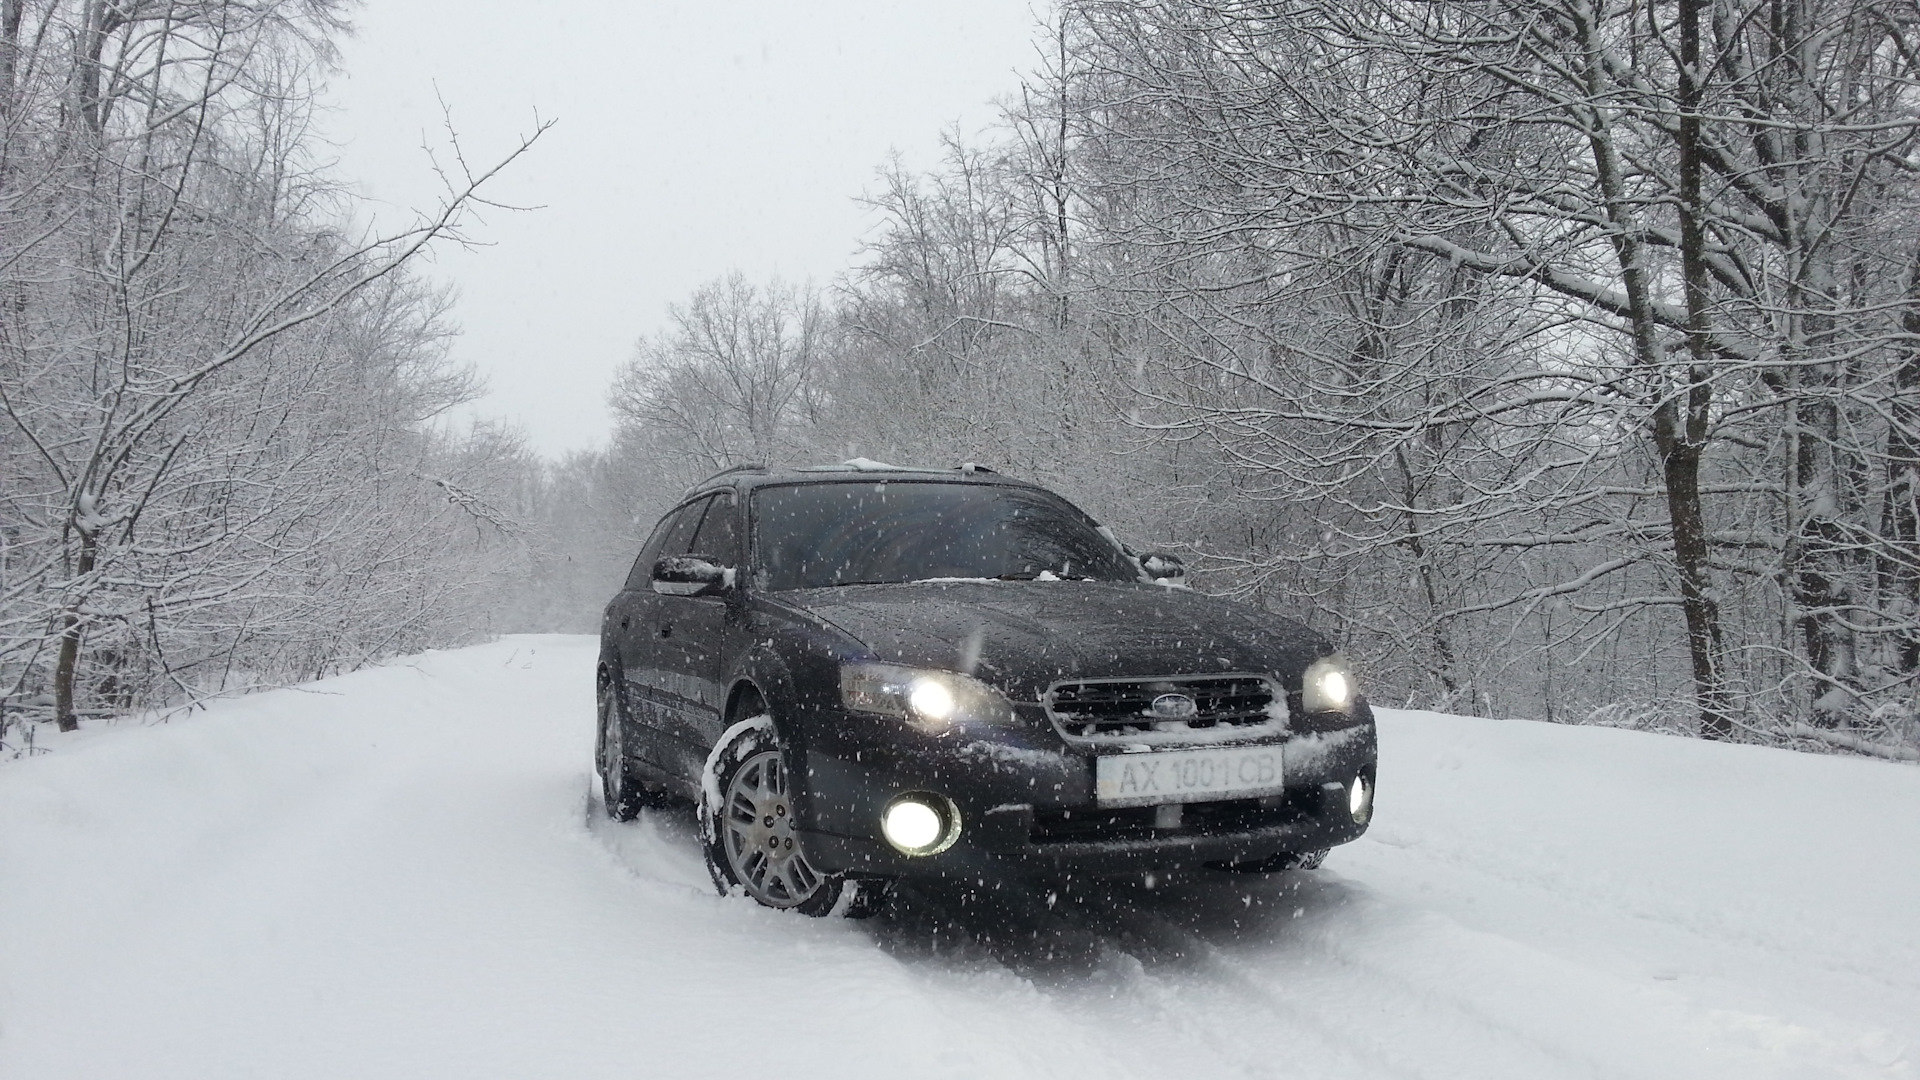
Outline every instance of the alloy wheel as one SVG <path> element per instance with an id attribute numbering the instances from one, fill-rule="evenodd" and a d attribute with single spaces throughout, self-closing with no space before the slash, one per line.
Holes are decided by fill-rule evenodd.
<path id="1" fill-rule="evenodd" d="M 787 771 L 777 750 L 764 750 L 751 756 L 735 770 L 727 786 L 721 823 L 724 851 L 732 874 L 756 900 L 773 907 L 793 907 L 807 900 L 820 888 L 823 878 L 807 861 L 795 835 Z"/>

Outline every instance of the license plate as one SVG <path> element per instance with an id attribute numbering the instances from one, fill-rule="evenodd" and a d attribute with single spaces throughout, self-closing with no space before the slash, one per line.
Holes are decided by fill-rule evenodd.
<path id="1" fill-rule="evenodd" d="M 1145 805 L 1279 794 L 1284 786 L 1280 745 L 1109 755 L 1096 758 L 1096 801 L 1103 806 Z"/>

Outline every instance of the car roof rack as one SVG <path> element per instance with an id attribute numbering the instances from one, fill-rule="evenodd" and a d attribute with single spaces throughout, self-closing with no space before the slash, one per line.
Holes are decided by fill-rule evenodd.
<path id="1" fill-rule="evenodd" d="M 927 473 L 943 471 L 914 466 L 901 466 L 862 457 L 855 457 L 839 463 L 823 464 L 799 467 L 796 471 L 803 472 L 923 472 Z"/>
<path id="2" fill-rule="evenodd" d="M 739 473 L 754 472 L 763 473 L 769 470 L 765 463 L 747 463 L 729 467 L 704 478 L 689 487 L 686 492 L 690 494 L 724 477 Z"/>

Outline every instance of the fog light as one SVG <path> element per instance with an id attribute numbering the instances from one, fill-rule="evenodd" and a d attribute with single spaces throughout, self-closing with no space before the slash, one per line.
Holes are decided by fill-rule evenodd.
<path id="1" fill-rule="evenodd" d="M 1371 785 L 1364 776 L 1356 776 L 1349 786 L 1349 803 L 1351 816 L 1356 823 L 1365 824 L 1370 818 L 1372 806 L 1372 794 Z"/>
<path id="2" fill-rule="evenodd" d="M 881 816 L 881 830 L 887 841 L 904 854 L 918 856 L 935 854 L 951 846 L 960 831 L 957 811 L 949 801 L 939 796 L 922 793 L 900 795 L 889 803 Z"/>

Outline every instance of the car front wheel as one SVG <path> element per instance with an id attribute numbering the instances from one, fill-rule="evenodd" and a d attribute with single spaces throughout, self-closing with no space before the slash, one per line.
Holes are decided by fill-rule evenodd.
<path id="1" fill-rule="evenodd" d="M 857 919 L 875 914 L 886 895 L 884 883 L 822 872 L 809 863 L 794 823 L 794 778 L 776 739 L 770 717 L 763 714 L 735 725 L 710 757 L 701 783 L 700 830 L 707 865 L 718 890 L 729 894 L 736 886 L 762 905 L 817 917 L 837 914 Z"/>

